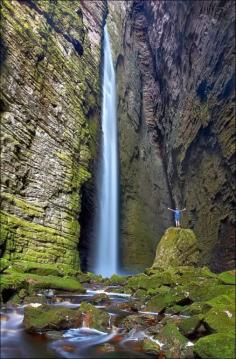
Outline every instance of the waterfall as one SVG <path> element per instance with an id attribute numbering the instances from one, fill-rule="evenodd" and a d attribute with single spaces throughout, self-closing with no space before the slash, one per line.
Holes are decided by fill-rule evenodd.
<path id="1" fill-rule="evenodd" d="M 118 143 L 117 124 L 116 101 L 116 82 L 108 33 L 106 25 L 104 31 L 104 55 L 103 78 L 103 92 L 102 115 L 102 154 L 99 180 L 98 193 L 99 211 L 97 227 L 97 241 L 96 256 L 94 272 L 107 277 L 118 272 L 118 267 Z"/>

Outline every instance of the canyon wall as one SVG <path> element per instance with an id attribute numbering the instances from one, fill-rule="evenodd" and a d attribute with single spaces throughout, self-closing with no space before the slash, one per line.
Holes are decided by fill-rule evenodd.
<path id="1" fill-rule="evenodd" d="M 183 226 L 193 229 L 199 239 L 201 252 L 201 264 L 206 264 L 216 271 L 232 268 L 234 264 L 235 206 L 235 123 L 234 119 L 235 75 L 235 33 L 234 29 L 235 5 L 233 1 L 157 1 L 130 0 L 126 1 L 108 1 L 109 14 L 107 19 L 117 77 L 120 160 L 121 216 L 120 262 L 125 271 L 140 270 L 152 264 L 156 247 L 166 228 L 174 223 L 167 207 L 174 206 L 186 207 L 182 222 Z M 55 263 L 67 267 L 79 267 L 79 250 L 85 268 L 89 261 L 92 238 L 90 230 L 94 214 L 93 203 L 95 199 L 94 173 L 98 162 L 100 129 L 100 77 L 102 30 L 108 10 L 106 1 L 63 1 L 3 0 L 1 11 L 2 36 L 1 43 L 1 78 L 2 94 L 0 102 L 1 120 L 1 255 L 11 259 Z"/>
<path id="2" fill-rule="evenodd" d="M 106 1 L 37 1 L 25 0 L 17 1 L 3 0 L 1 12 L 2 32 L 1 55 L 1 84 L 2 88 L 1 107 L 1 198 L 2 202 L 1 207 L 1 254 L 13 260 L 22 260 L 46 263 L 55 263 L 63 267 L 79 267 L 79 258 L 78 245 L 80 233 L 80 224 L 81 198 L 83 185 L 91 178 L 92 164 L 97 155 L 99 136 L 100 102 L 100 68 L 102 31 L 107 11 Z"/>
<path id="3" fill-rule="evenodd" d="M 235 124 L 234 111 L 235 85 L 235 34 L 234 29 L 235 5 L 233 1 L 138 1 L 134 0 L 109 4 L 110 15 L 117 25 L 110 26 L 118 80 L 118 113 L 120 132 L 120 140 L 122 207 L 121 227 L 124 268 L 129 269 L 151 264 L 154 255 L 153 251 L 165 228 L 172 222 L 171 214 L 167 212 L 167 207 L 172 206 L 186 207 L 187 211 L 183 215 L 183 226 L 193 229 L 199 239 L 201 247 L 201 264 L 207 264 L 217 271 L 234 267 L 235 207 Z M 116 40 L 120 33 L 123 37 L 123 43 Z"/>

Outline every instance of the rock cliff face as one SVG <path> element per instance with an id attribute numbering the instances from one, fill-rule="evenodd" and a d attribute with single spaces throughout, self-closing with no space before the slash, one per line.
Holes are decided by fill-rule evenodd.
<path id="1" fill-rule="evenodd" d="M 208 264 L 216 271 L 233 268 L 235 221 L 234 211 L 235 167 L 234 109 L 233 102 L 235 94 L 234 33 L 234 22 L 235 6 L 233 1 L 138 1 L 134 0 L 117 4 L 116 8 L 110 5 L 110 11 L 118 25 L 113 28 L 113 36 L 114 58 L 117 65 L 118 87 L 118 107 L 120 131 L 122 206 L 122 241 L 124 250 L 123 261 L 125 267 L 136 267 L 140 264 L 151 264 L 154 256 L 153 248 L 160 239 L 164 229 L 170 222 L 170 216 L 165 207 L 172 205 L 187 207 L 187 213 L 183 218 L 183 226 L 193 228 L 200 242 L 202 264 Z M 118 17 L 119 7 L 126 7 L 122 21 Z M 123 44 L 117 43 L 117 33 L 123 33 Z"/>
<path id="2" fill-rule="evenodd" d="M 102 29 L 107 9 L 104 1 L 94 1 L 66 2 L 61 0 L 53 1 L 15 1 L 3 0 L 2 8 L 1 81 L 3 93 L 1 100 L 1 132 L 2 154 L 1 161 L 2 179 L 1 250 L 5 257 L 15 260 L 22 260 L 46 263 L 53 262 L 70 267 L 79 267 L 79 261 L 77 248 L 80 234 L 79 214 L 81 210 L 81 193 L 83 184 L 91 178 L 91 162 L 95 158 L 97 150 L 100 110 L 100 57 Z"/>
<path id="3" fill-rule="evenodd" d="M 166 209 L 171 206 L 185 206 L 187 211 L 183 218 L 183 226 L 193 229 L 199 239 L 202 264 L 209 264 L 213 270 L 224 270 L 233 267 L 235 222 L 234 210 L 235 170 L 234 108 L 233 101 L 235 93 L 234 40 L 234 2 L 221 0 L 197 1 L 130 0 L 126 1 L 108 1 L 109 12 L 108 21 L 117 75 L 121 184 L 121 252 L 122 264 L 125 269 L 141 269 L 151 265 L 154 259 L 156 247 L 166 228 L 172 224 L 171 214 Z M 78 246 L 81 223 L 84 240 L 81 247 L 86 260 L 89 208 L 94 195 L 91 177 L 97 157 L 99 137 L 101 37 L 107 10 L 107 1 L 64 1 L 2 0 L 1 81 L 3 94 L 0 102 L 1 120 L 1 167 L 2 177 L 1 252 L 6 258 L 46 263 L 52 262 L 71 267 L 79 267 Z"/>

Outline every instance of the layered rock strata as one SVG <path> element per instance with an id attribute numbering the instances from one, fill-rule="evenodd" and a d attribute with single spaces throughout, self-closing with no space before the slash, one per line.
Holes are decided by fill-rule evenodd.
<path id="1" fill-rule="evenodd" d="M 1 82 L 2 86 L 1 111 L 1 135 L 2 153 L 1 162 L 2 178 L 1 250 L 6 258 L 44 263 L 49 262 L 71 267 L 79 267 L 79 254 L 77 249 L 80 232 L 79 214 L 81 210 L 81 187 L 91 176 L 90 162 L 95 158 L 97 151 L 100 110 L 100 58 L 102 30 L 106 13 L 106 3 L 102 1 L 65 2 L 60 0 L 54 1 L 14 1 L 4 0 L 1 13 L 2 29 Z"/>
<path id="2" fill-rule="evenodd" d="M 114 59 L 116 65 L 118 97 L 117 102 L 119 131 L 121 198 L 121 264 L 127 270 L 140 270 L 152 264 L 155 255 L 156 245 L 166 228 L 172 224 L 167 212 L 167 208 L 170 202 L 170 198 L 166 176 L 160 149 L 153 145 L 153 134 L 149 125 L 154 118 L 152 102 L 155 97 L 149 98 L 153 90 L 152 86 L 153 81 L 154 65 L 150 56 L 145 36 L 140 35 L 138 24 L 139 20 L 134 20 L 136 15 L 132 13 L 132 2 L 110 2 L 109 6 L 108 25 L 112 40 Z M 118 40 L 125 28 L 123 42 Z"/>
<path id="3" fill-rule="evenodd" d="M 234 100 L 235 96 L 234 29 L 235 5 L 233 1 L 134 1 L 122 2 L 126 9 L 125 14 L 118 32 L 123 33 L 123 44 L 117 50 L 118 44 L 115 36 L 113 42 L 115 48 L 114 55 L 117 65 L 118 87 L 118 104 L 120 132 L 122 204 L 122 235 L 125 266 L 135 266 L 139 263 L 151 263 L 154 254 L 152 248 L 160 239 L 163 228 L 172 221 L 165 208 L 171 206 L 185 206 L 187 211 L 183 218 L 183 226 L 193 229 L 199 239 L 202 264 L 209 264 L 214 271 L 225 270 L 234 266 L 235 206 L 235 137 Z"/>

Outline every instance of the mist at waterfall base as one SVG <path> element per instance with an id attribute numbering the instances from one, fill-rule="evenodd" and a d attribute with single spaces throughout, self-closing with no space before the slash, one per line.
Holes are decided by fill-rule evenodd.
<path id="1" fill-rule="evenodd" d="M 102 90 L 103 94 L 102 107 L 102 133 L 101 156 L 101 162 L 98 177 L 98 183 L 97 187 L 98 193 L 98 207 L 97 222 L 96 239 L 93 272 L 101 275 L 105 277 L 109 277 L 113 274 L 118 274 L 118 194 L 119 190 L 118 155 L 118 140 L 117 121 L 116 98 L 116 80 L 112 57 L 109 36 L 107 29 L 105 25 L 104 32 L 104 44 L 103 85 Z"/>

